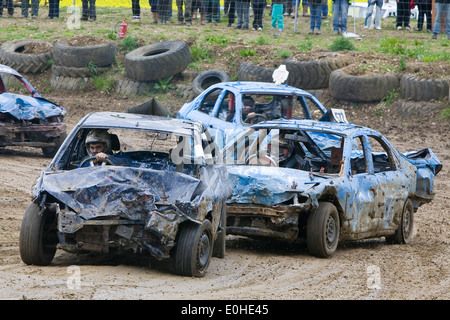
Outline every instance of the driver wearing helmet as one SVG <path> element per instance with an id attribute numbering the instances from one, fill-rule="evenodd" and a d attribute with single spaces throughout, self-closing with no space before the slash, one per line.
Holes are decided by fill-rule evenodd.
<path id="1" fill-rule="evenodd" d="M 112 152 L 111 144 L 111 137 L 107 130 L 101 129 L 93 129 L 87 134 L 85 142 L 86 150 L 88 154 L 88 157 L 95 157 L 95 164 L 107 162 L 114 165 L 129 165 L 130 161 L 128 158 L 121 156 L 114 156 Z"/>

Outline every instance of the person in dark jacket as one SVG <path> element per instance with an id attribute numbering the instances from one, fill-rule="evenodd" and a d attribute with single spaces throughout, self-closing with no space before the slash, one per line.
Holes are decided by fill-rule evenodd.
<path id="1" fill-rule="evenodd" d="M 403 26 L 406 30 L 410 30 L 410 18 L 411 12 L 410 5 L 411 1 L 409 0 L 396 0 L 397 2 L 397 11 L 396 24 L 397 30 L 401 30 Z"/>
<path id="2" fill-rule="evenodd" d="M 251 0 L 252 10 L 254 15 L 254 19 L 252 24 L 253 30 L 262 30 L 263 28 L 263 16 L 264 10 L 267 4 L 266 0 Z"/>
<path id="3" fill-rule="evenodd" d="M 443 11 L 445 11 L 445 18 L 444 16 L 445 24 L 445 32 L 447 35 L 448 40 L 450 40 L 450 0 L 435 0 L 435 10 L 436 14 L 433 27 L 433 32 L 432 39 L 437 39 L 437 36 L 440 32 L 441 24 L 441 20 L 443 15 Z"/>
<path id="4" fill-rule="evenodd" d="M 93 21 L 97 20 L 96 19 L 96 10 L 95 1 L 97 0 L 82 0 L 82 16 L 80 20 L 86 21 L 89 19 Z"/>
<path id="5" fill-rule="evenodd" d="M 9 17 L 13 17 L 14 11 L 13 0 L 6 0 L 6 6 L 8 14 Z M 2 17 L 3 11 L 3 0 L 0 0 L 0 17 Z"/>

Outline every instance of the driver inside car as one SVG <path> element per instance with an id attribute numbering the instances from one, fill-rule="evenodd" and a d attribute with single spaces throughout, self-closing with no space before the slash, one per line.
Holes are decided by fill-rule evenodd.
<path id="1" fill-rule="evenodd" d="M 119 166 L 129 166 L 131 162 L 129 158 L 121 154 L 115 156 L 112 151 L 112 141 L 111 136 L 106 130 L 100 129 L 95 129 L 90 131 L 86 137 L 85 143 L 88 156 L 88 158 L 92 158 L 93 165 L 106 163 Z M 89 162 L 87 162 L 82 166 L 89 166 Z"/>

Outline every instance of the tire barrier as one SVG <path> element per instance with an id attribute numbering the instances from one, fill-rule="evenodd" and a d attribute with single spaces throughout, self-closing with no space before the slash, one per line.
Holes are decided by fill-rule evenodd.
<path id="1" fill-rule="evenodd" d="M 192 87 L 194 91 L 197 95 L 200 94 L 206 89 L 212 85 L 218 83 L 223 82 L 227 82 L 231 81 L 229 75 L 225 72 L 221 70 L 209 70 L 201 72 L 197 77 L 195 77 L 192 83 Z"/>
<path id="2" fill-rule="evenodd" d="M 406 74 L 401 77 L 400 84 L 400 93 L 402 97 L 406 99 L 410 99 L 416 101 L 429 101 L 434 99 L 438 100 L 443 98 L 449 96 L 449 90 L 450 78 L 446 79 L 420 79 L 413 75 Z"/>
<path id="3" fill-rule="evenodd" d="M 22 73 L 38 74 L 46 70 L 51 66 L 49 62 L 53 57 L 53 45 L 49 42 L 33 39 L 20 39 L 18 40 L 14 40 L 4 43 L 0 48 L 0 63 L 8 66 L 16 70 L 17 72 Z M 48 47 L 48 51 L 36 54 L 21 53 L 27 50 L 26 49 L 27 46 L 38 46 L 36 45 Z"/>

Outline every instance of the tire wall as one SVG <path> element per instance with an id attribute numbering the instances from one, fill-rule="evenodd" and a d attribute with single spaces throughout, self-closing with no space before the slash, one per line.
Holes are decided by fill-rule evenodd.
<path id="1" fill-rule="evenodd" d="M 410 99 L 416 101 L 428 101 L 433 99 L 438 100 L 442 98 L 450 95 L 449 91 L 449 87 L 450 79 L 419 79 L 412 75 L 407 74 L 402 76 L 400 83 L 400 93 L 402 97 L 406 99 Z"/>
<path id="2" fill-rule="evenodd" d="M 0 48 L 0 63 L 8 66 L 20 73 L 25 73 L 36 74 L 46 71 L 50 66 L 49 62 L 53 57 L 53 46 L 51 43 L 34 39 L 22 39 L 18 40 L 14 40 L 4 43 Z M 39 54 L 26 54 L 20 53 L 23 49 L 24 46 L 44 43 L 50 48 L 49 51 Z"/>

